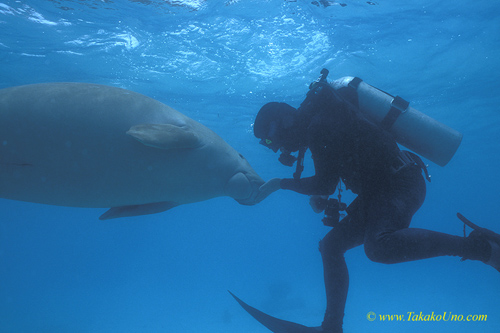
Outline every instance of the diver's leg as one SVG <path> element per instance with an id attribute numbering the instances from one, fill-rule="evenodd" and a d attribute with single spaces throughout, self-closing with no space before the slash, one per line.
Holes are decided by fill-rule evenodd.
<path id="1" fill-rule="evenodd" d="M 334 333 L 341 333 L 342 329 L 344 313 L 349 284 L 349 278 L 348 271 L 344 256 L 346 251 L 362 244 L 364 235 L 364 226 L 363 221 L 356 219 L 350 214 L 340 223 L 335 226 L 320 242 L 320 250 L 323 262 L 325 286 L 326 292 L 327 306 L 324 319 L 322 326 L 323 332 Z"/>
<path id="2" fill-rule="evenodd" d="M 477 238 L 456 236 L 424 229 L 408 228 L 414 213 L 419 209 L 425 197 L 425 183 L 420 174 L 410 171 L 400 177 L 391 190 L 379 193 L 366 203 L 366 211 L 367 225 L 364 243 L 367 256 L 374 261 L 389 264 L 429 258 L 440 256 L 460 256 L 464 258 L 484 261 L 489 258 L 491 251 L 491 246 L 486 242 Z"/>
<path id="3" fill-rule="evenodd" d="M 466 259 L 479 260 L 486 262 L 490 257 L 491 253 L 491 247 L 487 242 L 477 238 L 456 236 L 424 229 L 408 228 L 397 230 L 390 228 L 381 228 L 369 234 L 365 242 L 365 251 L 368 257 L 373 261 L 388 264 L 431 258 L 439 256 L 459 256 Z M 391 223 L 387 220 L 382 220 L 383 224 Z"/>

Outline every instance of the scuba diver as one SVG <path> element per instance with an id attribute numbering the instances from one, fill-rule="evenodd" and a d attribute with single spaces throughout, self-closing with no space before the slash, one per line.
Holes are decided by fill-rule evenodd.
<path id="1" fill-rule="evenodd" d="M 372 121 L 362 113 L 354 89 L 337 89 L 326 81 L 328 71 L 324 69 L 320 78 L 312 84 L 305 100 L 297 109 L 285 103 L 272 102 L 264 105 L 259 111 L 254 124 L 254 133 L 262 145 L 276 152 L 281 151 L 280 161 L 289 167 L 297 162 L 297 170 L 291 179 L 274 178 L 262 186 L 262 199 L 278 189 L 290 190 L 310 196 L 310 204 L 315 212 L 325 211 L 324 224 L 333 227 L 319 243 L 323 264 L 327 304 L 324 319 L 320 327 L 290 332 L 321 332 L 336 333 L 343 332 L 343 320 L 349 282 L 348 271 L 344 256 L 345 252 L 362 244 L 368 258 L 375 262 L 391 264 L 442 256 L 457 256 L 465 260 L 479 260 L 500 271 L 500 235 L 483 228 L 474 231 L 467 237 L 456 236 L 424 229 L 409 228 L 413 216 L 422 205 L 426 194 L 425 178 L 430 181 L 426 166 L 416 154 L 400 149 L 393 134 L 385 127 Z M 347 207 L 338 200 L 327 198 L 336 192 L 340 181 L 358 197 Z M 308 148 L 311 152 L 316 174 L 310 177 L 301 178 L 304 154 Z M 340 210 L 346 210 L 347 215 L 339 221 Z M 403 103 L 399 113 L 407 111 L 408 104 Z M 292 156 L 292 152 L 298 152 L 298 157 Z M 377 89 L 377 93 L 388 95 Z M 393 124 L 395 119 L 384 121 L 388 121 Z"/>

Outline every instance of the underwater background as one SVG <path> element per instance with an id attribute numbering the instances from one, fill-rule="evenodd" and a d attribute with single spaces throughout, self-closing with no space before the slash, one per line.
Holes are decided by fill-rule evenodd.
<path id="1" fill-rule="evenodd" d="M 500 111 L 500 2 L 489 0 L 465 1 L 438 0 L 316 1 L 209 0 L 21 1 L 0 0 L 0 88 L 33 83 L 61 81 L 90 82 L 125 88 L 153 97 L 211 128 L 246 157 L 262 178 L 291 177 L 294 169 L 280 165 L 275 154 L 259 145 L 251 125 L 260 106 L 271 101 L 281 101 L 298 106 L 323 67 L 330 69 L 329 79 L 357 75 L 369 84 L 409 100 L 413 107 L 465 134 L 462 143 L 452 161 L 443 168 L 429 161 L 432 183 L 428 184 L 426 201 L 413 220 L 412 226 L 463 236 L 462 223 L 455 217 L 458 211 L 481 226 L 500 232 Z M 0 199 L 0 332 L 206 332 L 253 333 L 268 332 L 236 303 L 227 290 L 271 315 L 310 326 L 320 325 L 324 315 L 325 297 L 318 241 L 330 230 L 310 208 L 307 196 L 280 190 L 256 206 L 241 206 L 228 197 L 178 207 L 161 214 L 99 222 L 98 218 L 105 210 L 48 206 Z M 463 261 L 454 256 L 386 266 L 368 261 L 361 246 L 345 254 L 351 279 L 345 319 L 345 332 L 500 332 L 500 274 L 481 262 Z M 379 315 L 403 315 L 406 320 L 410 314 L 487 315 L 485 321 L 381 321 Z M 307 156 L 304 175 L 313 174 L 312 160 Z M 375 321 L 366 320 L 369 311 L 378 315 Z"/>

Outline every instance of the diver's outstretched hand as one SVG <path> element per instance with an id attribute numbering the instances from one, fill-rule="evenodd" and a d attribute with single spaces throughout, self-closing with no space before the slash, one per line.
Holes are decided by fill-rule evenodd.
<path id="1" fill-rule="evenodd" d="M 259 203 L 260 202 L 266 198 L 272 193 L 280 189 L 281 188 L 280 186 L 281 178 L 273 178 L 268 181 L 262 185 L 260 186 L 258 195 L 257 195 L 255 199 L 255 203 Z"/>

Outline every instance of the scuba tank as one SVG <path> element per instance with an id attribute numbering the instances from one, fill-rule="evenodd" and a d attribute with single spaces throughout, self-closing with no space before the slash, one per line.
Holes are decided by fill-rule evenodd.
<path id="1" fill-rule="evenodd" d="M 358 108 L 365 117 L 374 123 L 379 125 L 393 135 L 396 141 L 400 144 L 420 155 L 441 166 L 445 166 L 452 158 L 460 145 L 463 134 L 439 122 L 409 106 L 409 102 L 398 96 L 395 97 L 372 86 L 355 77 L 343 77 L 328 84 L 344 98 Z"/>

